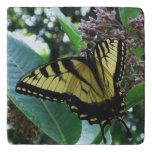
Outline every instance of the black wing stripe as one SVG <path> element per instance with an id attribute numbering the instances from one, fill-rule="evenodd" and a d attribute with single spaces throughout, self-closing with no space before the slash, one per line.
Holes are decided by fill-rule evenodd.
<path id="1" fill-rule="evenodd" d="M 121 77 L 124 69 L 124 63 L 126 51 L 126 47 L 124 44 L 124 50 L 122 49 L 122 41 L 120 40 L 119 39 L 117 51 L 118 52 L 117 59 L 117 63 L 115 72 L 114 77 L 114 82 L 117 82 L 120 77 L 120 75 Z M 122 55 L 122 53 L 122 51 L 124 51 L 124 54 L 125 55 Z M 123 63 L 121 66 L 121 61 L 122 62 L 123 62 Z M 124 56 L 123 57 L 123 61 L 122 60 L 122 56 Z M 119 70 L 122 68 L 122 71 Z M 123 68 L 122 66 L 123 65 Z"/>
<path id="2" fill-rule="evenodd" d="M 103 55 L 103 57 L 106 57 L 105 50 L 105 49 L 100 41 L 99 45 L 102 51 Z"/>
<path id="3" fill-rule="evenodd" d="M 61 74 L 58 62 L 57 61 L 51 64 L 52 69 L 54 72 L 55 73 L 57 74 L 55 75 L 60 75 Z"/>
<path id="4" fill-rule="evenodd" d="M 37 84 L 35 86 L 39 83 L 40 80 L 41 82 L 41 78 L 44 76 L 42 74 L 41 76 L 37 82 Z"/>
<path id="5" fill-rule="evenodd" d="M 40 74 L 40 72 L 37 74 L 35 75 L 33 79 L 34 80 L 36 80 L 37 79 L 37 82 L 35 85 L 36 86 L 41 79 L 41 77 L 44 75 L 41 75 L 41 76 L 38 80 L 37 77 L 38 75 L 39 74 Z M 31 84 L 31 86 L 33 82 L 32 80 Z"/>
<path id="6" fill-rule="evenodd" d="M 95 50 L 97 54 L 99 61 L 102 72 L 103 78 L 105 81 L 104 71 L 103 66 L 101 60 L 100 50 L 97 46 L 96 49 L 97 50 Z M 102 51 L 102 48 L 101 49 Z M 104 54 L 104 53 L 103 52 L 103 54 Z"/>
<path id="7" fill-rule="evenodd" d="M 67 72 L 70 72 L 77 77 L 82 81 L 91 87 L 91 85 L 87 80 L 83 78 L 75 68 L 73 62 L 69 60 L 63 60 L 62 63 L 64 67 L 69 71 Z"/>
<path id="8" fill-rule="evenodd" d="M 45 66 L 41 68 L 40 67 L 40 71 L 42 74 L 43 75 L 47 78 L 49 77 L 48 72 L 46 70 L 46 66 Z"/>
<path id="9" fill-rule="evenodd" d="M 110 53 L 109 46 L 106 40 L 105 42 L 104 40 L 105 44 L 105 45 L 109 53 Z"/>
<path id="10" fill-rule="evenodd" d="M 53 71 L 55 74 L 56 75 L 58 75 L 62 73 L 60 72 L 58 62 L 54 62 L 49 65 L 44 66 L 41 68 L 40 67 L 40 71 L 42 74 L 43 75 L 47 78 L 49 77 L 49 74 L 47 70 L 45 69 L 49 66 L 50 66 L 50 67 Z"/>
<path id="11" fill-rule="evenodd" d="M 26 89 L 30 89 L 31 92 L 35 92 L 38 94 L 32 94 L 27 91 L 26 92 L 21 90 L 18 90 L 16 91 L 22 94 L 27 94 L 38 97 L 43 99 L 47 99 L 47 97 L 51 97 L 50 98 L 49 100 L 53 101 L 54 99 L 58 99 L 60 101 L 61 99 L 64 100 L 68 99 L 68 95 L 65 93 L 61 94 L 63 93 L 57 93 L 53 91 L 47 90 L 43 90 L 40 88 L 33 86 L 32 85 L 21 82 L 17 87 L 25 88 Z M 39 96 L 39 94 L 41 94 L 44 96 Z"/>

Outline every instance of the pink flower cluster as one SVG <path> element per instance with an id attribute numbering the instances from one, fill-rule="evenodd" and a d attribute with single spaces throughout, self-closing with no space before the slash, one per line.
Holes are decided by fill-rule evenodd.
<path id="1" fill-rule="evenodd" d="M 142 11 L 136 18 L 129 18 L 128 23 L 129 21 L 127 28 L 123 27 L 117 19 L 116 21 L 116 11 L 112 8 L 97 7 L 93 10 L 96 14 L 97 18 L 95 19 L 91 17 L 89 17 L 89 21 L 86 21 L 82 19 L 80 24 L 79 25 L 79 31 L 82 33 L 81 38 L 82 36 L 82 41 L 87 41 L 88 43 L 86 50 L 89 49 L 93 48 L 95 45 L 95 40 L 96 37 L 103 38 L 110 36 L 116 36 L 121 39 L 124 39 L 128 50 L 132 50 L 134 48 L 138 48 L 136 47 L 140 46 L 144 48 L 144 16 Z M 80 48 L 80 50 L 84 51 L 84 48 Z M 127 32 L 126 33 L 127 30 L 125 29 L 131 29 Z"/>
<path id="2" fill-rule="evenodd" d="M 131 50 L 133 48 L 137 48 L 137 46 L 141 46 L 143 49 L 145 44 L 144 43 L 145 32 L 144 29 L 144 15 L 142 11 L 141 14 L 140 14 L 135 18 L 129 18 L 129 21 L 128 28 L 132 28 L 131 29 L 129 32 L 128 34 L 127 32 L 127 37 L 126 44 L 129 50 Z M 137 37 L 133 39 L 133 38 L 130 37 Z"/>
<path id="3" fill-rule="evenodd" d="M 115 19 L 115 17 L 116 13 L 112 7 L 111 11 L 107 12 L 108 11 L 107 8 L 98 7 L 94 9 L 95 14 L 96 12 L 97 19 L 95 19 L 91 17 L 89 17 L 89 21 L 84 21 L 86 20 L 81 19 L 81 23 L 79 23 L 79 31 L 83 34 L 81 35 L 82 39 L 81 41 L 86 41 L 88 42 L 87 47 L 88 48 L 80 47 L 80 49 L 82 52 L 82 56 L 84 56 L 86 50 L 91 49 L 95 46 L 95 37 L 99 35 L 99 36 L 104 37 L 109 35 L 107 34 L 106 33 L 106 27 L 112 27 L 112 25 L 111 25 Z"/>
<path id="4" fill-rule="evenodd" d="M 144 81 L 145 65 L 144 66 L 145 57 L 144 53 L 142 54 L 140 58 L 137 58 L 135 54 L 136 53 L 129 53 L 125 61 L 125 76 L 123 77 L 123 81 L 127 82 L 125 84 L 125 88 L 124 88 L 126 92 L 135 85 L 139 83 L 145 82 Z"/>
<path id="5" fill-rule="evenodd" d="M 125 62 L 125 75 L 123 81 L 127 82 L 126 83 L 125 90 L 128 90 L 133 86 L 138 83 L 140 83 L 144 81 L 144 52 L 141 57 L 142 58 L 137 58 L 135 53 L 131 53 L 133 49 L 137 49 L 137 51 L 140 51 L 139 47 L 144 48 L 144 15 L 142 11 L 136 18 L 129 18 L 128 23 L 128 24 L 125 28 L 116 18 L 116 12 L 114 8 L 109 8 L 97 7 L 93 10 L 96 14 L 96 19 L 91 17 L 89 17 L 89 21 L 86 21 L 82 19 L 80 24 L 79 25 L 79 31 L 82 33 L 81 38 L 82 36 L 82 41 L 88 41 L 87 46 L 86 48 L 82 47 L 80 47 L 81 53 L 82 56 L 86 56 L 86 50 L 89 50 L 94 48 L 96 44 L 95 42 L 101 40 L 99 39 L 111 36 L 115 36 L 125 41 L 126 46 L 128 51 L 127 53 L 128 55 Z"/>

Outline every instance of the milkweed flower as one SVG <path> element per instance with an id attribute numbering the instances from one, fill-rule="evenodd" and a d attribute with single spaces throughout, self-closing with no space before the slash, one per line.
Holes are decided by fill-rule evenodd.
<path id="1" fill-rule="evenodd" d="M 137 49 L 137 51 L 140 51 L 139 46 L 144 49 L 144 15 L 142 11 L 136 18 L 131 18 L 131 16 L 128 20 L 128 24 L 125 28 L 116 18 L 116 13 L 115 8 L 111 7 L 110 8 L 100 7 L 94 7 L 94 12 L 96 16 L 96 18 L 91 17 L 90 16 L 88 21 L 81 19 L 81 21 L 79 24 L 79 30 L 82 34 L 81 37 L 81 41 L 87 41 L 87 47 L 85 48 L 81 46 L 80 48 L 81 52 L 81 56 L 86 56 L 86 51 L 94 48 L 96 43 L 97 42 L 104 38 L 108 37 L 113 36 L 117 37 L 125 42 L 127 50 L 127 55 L 125 63 L 125 75 L 123 79 L 126 83 L 125 90 L 129 90 L 130 88 L 136 84 L 144 81 L 144 53 L 141 53 L 141 59 L 140 57 L 136 57 L 136 54 L 132 52 L 133 49 Z"/>

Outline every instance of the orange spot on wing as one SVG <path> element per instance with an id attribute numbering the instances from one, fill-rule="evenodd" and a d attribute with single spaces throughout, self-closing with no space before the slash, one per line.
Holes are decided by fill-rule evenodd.
<path id="1" fill-rule="evenodd" d="M 116 84 L 117 88 L 119 85 L 119 83 L 117 81 Z"/>
<path id="2" fill-rule="evenodd" d="M 73 100 L 70 98 L 66 100 L 69 102 L 71 102 Z"/>

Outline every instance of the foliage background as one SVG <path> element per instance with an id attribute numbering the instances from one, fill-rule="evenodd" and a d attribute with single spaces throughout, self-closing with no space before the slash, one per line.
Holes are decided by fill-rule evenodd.
<path id="1" fill-rule="evenodd" d="M 50 14 L 50 8 L 8 8 L 8 31 L 14 32 L 17 35 L 23 35 L 23 40 L 26 36 L 29 42 L 32 35 L 35 40 L 45 44 L 45 48 L 42 48 L 38 53 L 44 58 L 44 62 L 48 62 L 56 60 L 57 58 L 61 58 L 69 56 L 75 56 L 80 55 L 80 50 L 75 47 L 71 42 L 65 32 L 59 21 Z M 112 122 L 113 127 L 112 127 L 110 132 L 107 132 L 107 136 L 108 138 L 109 144 L 139 144 L 143 142 L 144 138 L 144 102 L 139 102 L 136 106 L 130 108 L 127 113 L 124 117 L 124 121 L 126 122 L 130 129 L 133 137 L 132 139 L 128 139 L 124 128 L 119 122 L 115 121 Z M 48 137 L 46 132 L 41 132 L 37 138 L 31 139 L 24 139 L 17 135 L 16 136 L 16 131 L 14 127 L 10 124 L 10 120 L 8 118 L 8 139 L 10 143 L 19 144 L 26 144 L 30 143 L 35 144 L 61 144 Z M 75 8 L 59 8 L 67 18 L 78 28 L 78 24 L 80 21 L 80 19 L 88 20 L 88 16 L 95 17 L 95 15 L 92 8 L 79 8 L 73 7 Z M 92 143 L 98 144 L 101 143 L 101 139 L 100 134 L 97 134 L 96 137 L 91 137 L 93 138 Z M 81 138 L 71 144 L 84 144 L 82 136 L 83 132 L 79 134 L 81 134 Z M 99 128 L 95 126 L 91 126 L 91 129 L 96 130 L 99 132 Z M 84 120 L 81 125 L 89 127 Z M 80 120 L 75 119 L 76 122 Z M 134 16 L 136 17 L 139 13 Z M 85 143 L 88 144 L 90 143 Z"/>

